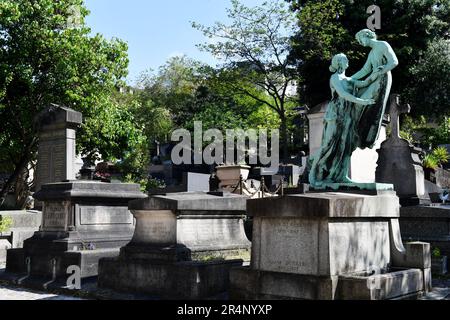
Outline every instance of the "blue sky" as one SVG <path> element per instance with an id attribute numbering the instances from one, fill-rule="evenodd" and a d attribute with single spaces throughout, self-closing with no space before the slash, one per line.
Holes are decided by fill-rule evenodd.
<path id="1" fill-rule="evenodd" d="M 214 65 L 216 61 L 208 54 L 199 51 L 195 45 L 206 40 L 202 33 L 192 28 L 189 21 L 194 21 L 206 25 L 211 25 L 216 21 L 226 21 L 226 8 L 230 6 L 230 0 L 127 0 L 84 0 L 91 13 L 87 18 L 87 23 L 94 33 L 101 33 L 107 38 L 117 37 L 127 42 L 129 47 L 129 57 L 130 61 L 128 81 L 130 85 L 142 71 L 150 69 L 156 70 L 167 61 L 169 57 L 182 54 Z M 241 2 L 249 6 L 253 6 L 262 2 L 261 0 L 242 0 Z"/>

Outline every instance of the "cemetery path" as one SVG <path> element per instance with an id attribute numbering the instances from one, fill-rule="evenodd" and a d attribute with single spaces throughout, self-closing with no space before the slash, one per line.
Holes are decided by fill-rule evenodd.
<path id="1" fill-rule="evenodd" d="M 33 290 L 24 288 L 20 288 L 7 285 L 0 285 L 0 301 L 10 300 L 8 301 L 17 300 L 76 300 L 84 300 L 79 298 L 69 296 L 47 293 Z M 5 264 L 0 261 L 0 270 L 5 269 Z"/>
<path id="2" fill-rule="evenodd" d="M 5 286 L 0 286 L 0 301 L 3 300 L 81 300 L 83 299 L 68 296 L 52 294 L 41 292 L 20 288 Z"/>

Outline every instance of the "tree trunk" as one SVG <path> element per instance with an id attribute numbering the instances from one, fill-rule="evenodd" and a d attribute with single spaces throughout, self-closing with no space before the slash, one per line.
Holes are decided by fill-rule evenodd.
<path id="1" fill-rule="evenodd" d="M 26 208 L 27 202 L 30 190 L 28 183 L 29 175 L 28 163 L 27 165 L 17 179 L 15 185 L 15 208 L 19 210 L 27 209 Z"/>
<path id="2" fill-rule="evenodd" d="M 285 163 L 289 162 L 288 143 L 288 135 L 287 124 L 287 120 L 284 114 L 280 116 L 281 122 L 281 128 L 280 126 L 281 134 L 282 156 L 281 159 L 282 162 Z"/>
<path id="3" fill-rule="evenodd" d="M 4 185 L 0 193 L 0 206 L 2 206 L 11 188 L 16 182 L 19 177 L 23 173 L 31 158 L 32 150 L 37 140 L 36 138 L 33 138 L 31 142 L 27 146 L 22 154 L 20 161 L 16 164 L 15 169 Z"/>

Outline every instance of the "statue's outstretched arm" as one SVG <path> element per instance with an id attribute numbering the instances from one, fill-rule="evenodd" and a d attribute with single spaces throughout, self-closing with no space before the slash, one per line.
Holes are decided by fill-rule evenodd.
<path id="1" fill-rule="evenodd" d="M 357 80 L 358 80 L 366 76 L 372 72 L 372 66 L 369 60 L 370 59 L 368 59 L 362 69 L 356 73 L 350 78 Z"/>
<path id="2" fill-rule="evenodd" d="M 374 100 L 370 99 L 362 99 L 354 96 L 345 90 L 345 89 L 342 84 L 342 81 L 340 80 L 336 77 L 332 77 L 331 81 L 331 85 L 336 91 L 339 96 L 348 101 L 361 105 L 365 105 L 374 104 L 375 102 Z"/>

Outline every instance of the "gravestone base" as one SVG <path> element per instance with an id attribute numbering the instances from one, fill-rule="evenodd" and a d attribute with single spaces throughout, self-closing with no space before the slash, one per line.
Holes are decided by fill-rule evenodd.
<path id="1" fill-rule="evenodd" d="M 134 229 L 134 220 L 128 209 L 128 201 L 146 196 L 139 191 L 139 185 L 129 184 L 112 184 L 88 181 L 74 181 L 42 185 L 41 191 L 33 195 L 43 203 L 42 224 L 41 229 L 30 238 L 24 241 L 23 249 L 8 249 L 6 271 L 23 277 L 25 273 L 30 281 L 32 277 L 46 279 L 62 279 L 70 277 L 66 270 L 71 266 L 79 266 L 82 278 L 96 276 L 98 272 L 98 262 L 100 258 L 117 256 L 121 247 L 125 245 L 131 240 Z"/>
<path id="2" fill-rule="evenodd" d="M 101 258 L 114 257 L 119 256 L 119 249 L 102 249 L 86 251 L 71 251 L 49 252 L 46 249 L 43 253 L 38 251 L 34 254 L 27 255 L 31 262 L 30 277 L 37 277 L 52 279 L 54 275 L 59 280 L 65 280 L 68 276 L 67 270 L 71 266 L 78 266 L 81 271 L 81 278 L 88 278 L 98 275 L 98 262 Z M 8 251 L 8 262 L 6 272 L 19 274 L 23 275 L 28 273 L 25 259 L 25 253 L 23 249 L 13 249 Z M 54 270 L 53 263 L 55 264 Z"/>
<path id="3" fill-rule="evenodd" d="M 119 258 L 107 258 L 100 261 L 100 271 L 98 281 L 99 287 L 125 292 L 142 293 L 151 295 L 161 299 L 203 299 L 216 296 L 227 291 L 229 283 L 228 277 L 230 269 L 233 267 L 242 265 L 242 260 L 230 260 L 210 262 L 186 261 L 175 262 L 150 260 L 130 258 L 123 259 Z"/>
<path id="4" fill-rule="evenodd" d="M 394 191 L 381 190 L 379 195 L 330 192 L 301 194 L 275 198 L 248 200 L 247 205 L 248 214 L 253 217 L 253 233 L 251 267 L 232 269 L 230 273 L 230 299 L 323 299 L 327 300 L 344 299 L 348 300 L 367 299 L 372 300 L 406 298 L 420 295 L 431 290 L 431 259 L 429 243 L 408 243 L 404 248 L 401 238 L 399 226 L 399 200 Z"/>
<path id="5" fill-rule="evenodd" d="M 351 300 L 380 300 L 401 298 L 405 299 L 418 298 L 424 295 L 424 284 L 423 273 L 420 269 L 398 270 L 388 274 L 375 276 L 364 274 L 360 274 L 341 276 L 323 276 L 303 275 L 286 273 L 261 271 L 253 270 L 249 267 L 233 268 L 231 275 L 231 283 L 230 296 L 235 300 Z M 377 276 L 380 282 L 379 289 L 369 286 Z M 407 285 L 403 284 L 407 278 Z"/>

